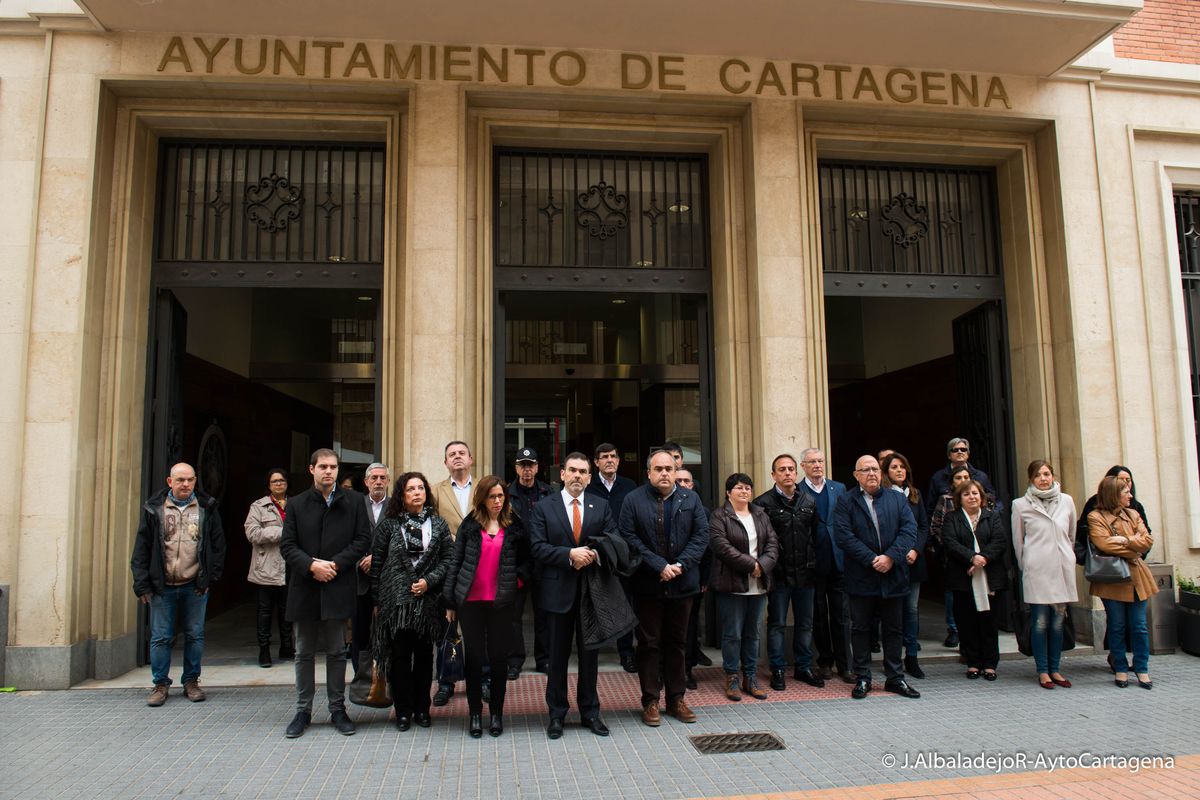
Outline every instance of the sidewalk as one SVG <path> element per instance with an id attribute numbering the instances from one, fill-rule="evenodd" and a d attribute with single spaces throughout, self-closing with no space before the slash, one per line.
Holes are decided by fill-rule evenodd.
<path id="1" fill-rule="evenodd" d="M 1102 656 L 1071 657 L 1063 665 L 1075 688 L 1046 691 L 1036 685 L 1030 661 L 1002 661 L 998 682 L 966 681 L 958 663 L 931 663 L 926 680 L 913 682 L 925 695 L 912 701 L 877 690 L 863 702 L 849 699 L 849 686 L 836 681 L 820 691 L 794 683 L 765 702 L 729 703 L 719 692 L 720 668 L 700 671 L 701 689 L 688 695 L 701 719 L 689 727 L 666 717 L 660 729 L 645 728 L 637 716 L 636 676 L 610 671 L 601 677 L 601 696 L 612 737 L 603 740 L 580 728 L 571 714 L 564 738 L 551 743 L 544 735 L 543 677 L 526 673 L 513 689 L 503 738 L 469 739 L 461 692 L 446 709 L 436 709 L 434 727 L 400 733 L 387 721 L 388 712 L 350 707 L 360 729 L 355 737 L 338 737 L 319 706 L 314 726 L 298 741 L 282 737 L 295 698 L 287 687 L 210 688 L 207 703 L 189 704 L 175 690 L 165 708 L 145 707 L 145 688 L 0 694 L 0 797 L 306 797 L 527 798 L 622 798 L 771 796 L 868 798 L 918 796 L 1053 797 L 1196 797 L 1199 752 L 1200 658 L 1176 655 L 1152 658 L 1155 689 L 1115 689 Z M 1075 756 L 1082 753 L 1178 757 L 1174 768 L 1138 772 L 1079 769 L 1035 772 L 959 764 L 931 767 L 916 763 L 922 757 L 1049 755 Z M 773 731 L 786 743 L 785 751 L 701 756 L 686 738 L 697 733 Z"/>

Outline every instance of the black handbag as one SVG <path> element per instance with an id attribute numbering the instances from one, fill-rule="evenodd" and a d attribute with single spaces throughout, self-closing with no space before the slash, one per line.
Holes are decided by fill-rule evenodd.
<path id="1" fill-rule="evenodd" d="M 446 684 L 452 684 L 465 679 L 465 663 L 462 640 L 459 632 L 457 620 L 447 625 L 446 632 L 439 646 L 439 656 L 438 661 L 440 665 L 438 676 L 439 683 Z"/>
<path id="2" fill-rule="evenodd" d="M 1131 576 L 1129 564 L 1122 556 L 1104 554 L 1098 551 L 1089 538 L 1084 565 L 1084 576 L 1089 582 L 1102 584 L 1119 583 L 1130 580 Z"/>
<path id="3" fill-rule="evenodd" d="M 1026 604 L 1020 603 L 1014 611 L 1019 618 L 1014 626 L 1017 636 L 1018 649 L 1024 656 L 1032 656 L 1031 637 L 1031 623 L 1032 617 Z M 1061 651 L 1073 650 L 1076 645 L 1076 633 L 1069 606 L 1064 616 Z"/>

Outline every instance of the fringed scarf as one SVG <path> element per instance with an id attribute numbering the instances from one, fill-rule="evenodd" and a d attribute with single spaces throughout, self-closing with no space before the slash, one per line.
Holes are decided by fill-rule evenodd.
<path id="1" fill-rule="evenodd" d="M 377 597 L 378 611 L 372 625 L 372 646 L 375 662 L 386 671 L 390 657 L 392 640 L 398 630 L 413 631 L 435 641 L 439 635 L 438 604 L 439 592 L 433 587 L 420 597 L 411 592 L 412 584 L 425 577 L 442 551 L 442 539 L 449 533 L 444 524 L 439 526 L 440 517 L 434 520 L 428 548 L 423 546 L 422 525 L 431 517 L 428 508 L 416 514 L 403 511 L 399 517 L 385 519 L 376 534 L 388 537 L 388 554 L 380 574 Z M 415 564 L 413 558 L 419 551 Z"/>

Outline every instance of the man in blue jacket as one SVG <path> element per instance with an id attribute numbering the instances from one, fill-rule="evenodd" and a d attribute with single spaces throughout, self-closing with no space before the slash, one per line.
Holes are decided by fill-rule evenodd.
<path id="1" fill-rule="evenodd" d="M 845 494 L 839 501 L 834 514 L 835 536 L 843 554 L 845 587 L 851 614 L 853 658 L 857 681 L 851 695 L 855 699 L 865 698 L 871 688 L 871 655 L 870 632 L 876 615 L 881 620 L 886 690 L 912 699 L 921 695 L 905 681 L 901 656 L 903 637 L 902 619 L 904 599 L 909 590 L 906 555 L 915 545 L 917 533 L 915 520 L 904 495 L 881 488 L 881 467 L 873 456 L 865 455 L 858 459 L 854 473 L 859 486 Z"/>
<path id="2" fill-rule="evenodd" d="M 665 689 L 667 713 L 684 723 L 696 722 L 696 714 L 686 705 L 686 636 L 691 606 L 700 589 L 699 565 L 709 541 L 708 517 L 696 493 L 675 484 L 676 466 L 670 453 L 661 450 L 653 452 L 647 461 L 648 483 L 628 494 L 622 506 L 619 525 L 620 533 L 640 559 L 640 565 L 628 583 L 638 621 L 636 661 L 641 687 L 642 720 L 646 725 L 656 727 L 662 723 L 657 702 Z"/>
<path id="3" fill-rule="evenodd" d="M 801 468 L 805 477 L 796 486 L 813 498 L 816 508 L 816 573 L 813 620 L 813 638 L 817 656 L 817 666 L 830 678 L 836 673 L 844 682 L 852 684 L 858 680 L 850 668 L 852 660 L 851 630 L 848 606 L 844 589 L 842 553 L 836 542 L 833 527 L 833 515 L 839 500 L 846 493 L 846 486 L 840 482 L 825 477 L 825 454 L 818 448 L 808 448 L 801 453 Z"/>

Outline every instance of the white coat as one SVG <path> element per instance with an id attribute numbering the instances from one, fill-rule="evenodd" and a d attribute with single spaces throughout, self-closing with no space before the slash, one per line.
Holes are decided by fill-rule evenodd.
<path id="1" fill-rule="evenodd" d="M 1017 564 L 1021 571 L 1024 602 L 1031 604 L 1053 604 L 1074 602 L 1078 599 L 1074 545 L 1077 517 L 1073 499 L 1065 493 L 1061 493 L 1049 513 L 1025 495 L 1015 500 L 1012 507 L 1012 535 Z"/>

